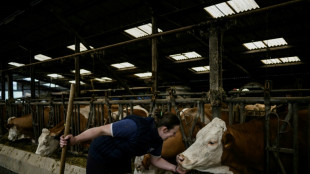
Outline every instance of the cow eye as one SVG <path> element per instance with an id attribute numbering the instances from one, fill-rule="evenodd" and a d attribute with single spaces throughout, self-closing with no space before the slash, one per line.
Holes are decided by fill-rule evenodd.
<path id="1" fill-rule="evenodd" d="M 209 140 L 208 145 L 213 145 L 217 142 L 214 141 L 210 141 Z"/>

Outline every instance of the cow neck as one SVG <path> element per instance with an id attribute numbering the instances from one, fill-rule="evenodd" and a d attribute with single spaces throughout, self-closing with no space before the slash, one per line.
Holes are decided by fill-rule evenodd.
<path id="1" fill-rule="evenodd" d="M 223 145 L 222 164 L 229 166 L 239 171 L 247 171 L 249 167 L 255 170 L 263 170 L 264 158 L 264 141 L 263 120 L 254 120 L 249 122 L 241 124 L 232 125 L 227 127 L 227 131 L 223 135 L 227 134 L 231 134 L 233 137 L 233 143 L 231 147 L 227 149 Z"/>

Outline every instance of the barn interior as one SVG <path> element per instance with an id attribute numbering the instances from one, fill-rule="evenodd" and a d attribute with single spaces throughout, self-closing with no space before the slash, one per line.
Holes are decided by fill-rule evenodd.
<path id="1" fill-rule="evenodd" d="M 271 81 L 273 89 L 309 89 L 309 61 L 307 49 L 309 34 L 309 23 L 305 20 L 309 13 L 309 2 L 302 0 L 256 0 L 246 1 L 198 0 L 187 1 L 183 0 L 168 0 L 164 1 L 146 0 L 133 0 L 129 1 L 113 0 L 104 1 L 94 0 L 66 1 L 56 0 L 52 1 L 40 0 L 13 0 L 1 5 L 0 21 L 1 91 L 6 91 L 14 85 L 14 97 L 23 97 L 31 95 L 31 87 L 37 97 L 45 96 L 51 92 L 68 91 L 71 83 L 77 83 L 82 95 L 88 96 L 95 92 L 110 91 L 126 94 L 149 93 L 155 83 L 159 91 L 164 91 L 170 87 L 177 87 L 190 92 L 210 91 L 210 70 L 221 68 L 222 89 L 227 92 L 233 90 L 246 88 L 263 89 L 266 81 Z M 209 44 L 212 28 L 217 31 L 219 38 L 218 48 L 219 66 L 214 68 L 209 64 L 211 54 Z"/>
<path id="2" fill-rule="evenodd" d="M 75 84 L 75 97 L 74 109 L 80 113 L 80 106 L 85 105 L 104 110 L 103 105 L 119 104 L 118 111 L 131 108 L 133 104 L 142 104 L 150 113 L 154 112 L 155 103 L 162 107 L 191 106 L 197 107 L 202 118 L 205 104 L 212 104 L 212 114 L 221 115 L 220 103 L 225 98 L 228 106 L 224 112 L 235 113 L 235 106 L 240 104 L 238 114 L 229 116 L 232 122 L 244 123 L 247 119 L 265 116 L 271 104 L 286 105 L 286 111 L 290 111 L 286 119 L 290 120 L 301 105 L 309 108 L 310 79 L 308 45 L 310 24 L 306 20 L 310 12 L 310 0 L 134 0 L 74 0 L 12 0 L 0 5 L 0 54 L 1 60 L 0 69 L 1 73 L 0 128 L 0 138 L 8 133 L 6 128 L 8 117 L 30 115 L 33 120 L 33 130 L 37 145 L 43 126 L 51 128 L 61 121 L 61 114 L 66 114 L 58 108 L 66 106 L 71 84 Z M 247 114 L 246 104 L 267 104 L 259 116 Z M 174 89 L 179 93 L 189 94 L 187 98 L 176 99 L 171 95 L 164 100 L 160 100 L 157 94 L 167 94 L 169 89 Z M 50 108 L 49 117 L 59 119 L 47 126 L 43 124 L 46 108 Z M 104 102 L 93 102 L 93 96 L 109 96 L 113 96 Z M 72 121 L 73 134 L 80 133 L 79 123 Z M 89 108 L 88 118 L 99 118 L 99 110 L 92 112 Z M 102 119 L 91 124 L 87 123 L 87 128 L 104 124 Z M 131 100 L 126 100 L 128 96 L 139 96 Z M 13 162 L 3 160 L 14 165 L 18 159 L 14 158 Z M 70 151 L 79 152 L 79 147 L 75 147 Z M 212 90 L 211 97 L 206 94 Z M 29 100 L 20 102 L 20 98 Z M 58 97 L 63 100 L 52 100 Z M 295 138 L 292 143 L 298 144 Z M 17 166 L 17 174 L 21 167 Z M 21 143 L 23 149 L 26 143 Z M 32 156 L 35 151 L 31 149 Z M 298 164 L 296 159 L 293 164 Z"/>

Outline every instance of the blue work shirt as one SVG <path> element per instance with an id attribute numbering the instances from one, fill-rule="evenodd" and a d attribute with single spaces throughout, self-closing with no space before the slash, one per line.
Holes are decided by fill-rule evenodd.
<path id="1" fill-rule="evenodd" d="M 140 156 L 145 154 L 150 153 L 155 156 L 160 156 L 163 142 L 161 138 L 158 134 L 157 128 L 154 119 L 150 117 L 145 118 L 138 116 L 131 115 L 126 117 L 122 120 L 116 122 L 112 124 L 112 136 L 102 136 L 98 137 L 92 141 L 89 151 L 89 155 L 95 160 L 101 161 L 105 164 L 122 161 L 125 159 L 130 159 L 135 156 Z"/>

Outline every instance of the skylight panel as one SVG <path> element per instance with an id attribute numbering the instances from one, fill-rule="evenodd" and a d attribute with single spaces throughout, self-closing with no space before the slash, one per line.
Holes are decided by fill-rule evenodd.
<path id="1" fill-rule="evenodd" d="M 229 0 L 231 1 L 224 2 L 209 6 L 204 8 L 213 18 L 218 18 L 235 14 L 236 13 L 238 13 L 259 8 L 258 4 L 253 0 Z"/>
<path id="2" fill-rule="evenodd" d="M 199 54 L 193 51 L 191 52 L 189 52 L 177 54 L 169 55 L 168 57 L 176 61 L 180 61 L 199 58 L 203 57 Z"/>
<path id="3" fill-rule="evenodd" d="M 238 13 L 242 12 L 243 9 L 241 8 L 240 4 L 235 1 L 233 1 L 231 0 L 226 2 Z"/>
<path id="4" fill-rule="evenodd" d="M 267 46 L 261 41 L 257 41 L 255 42 L 252 43 L 256 46 L 256 49 L 266 48 Z"/>
<path id="5" fill-rule="evenodd" d="M 273 58 L 275 59 L 267 59 L 261 60 L 263 63 L 268 65 L 269 64 L 276 64 L 283 63 L 277 58 Z"/>
<path id="6" fill-rule="evenodd" d="M 252 50 L 257 48 L 255 44 L 253 43 L 245 43 L 243 44 L 247 49 Z"/>
<path id="7" fill-rule="evenodd" d="M 100 78 L 95 78 L 95 80 L 96 80 L 103 83 L 110 82 L 114 81 L 110 78 L 108 77 L 102 77 Z"/>
<path id="8" fill-rule="evenodd" d="M 194 52 L 191 52 L 183 53 L 185 57 L 190 58 L 196 58 L 201 57 L 201 55 L 193 51 Z"/>
<path id="9" fill-rule="evenodd" d="M 86 51 L 87 49 L 81 42 L 80 45 L 80 49 L 81 53 L 82 51 Z M 71 45 L 66 47 L 70 49 L 74 51 L 75 51 L 75 44 Z M 90 46 L 91 49 L 95 48 L 91 46 Z"/>
<path id="10" fill-rule="evenodd" d="M 148 24 L 137 27 L 138 28 L 148 34 L 152 34 L 152 26 L 150 23 Z"/>
<path id="11" fill-rule="evenodd" d="M 80 69 L 80 74 L 83 75 L 88 75 L 92 74 L 91 71 L 86 70 L 84 69 Z M 75 73 L 75 70 L 70 71 L 73 73 Z"/>
<path id="12" fill-rule="evenodd" d="M 75 80 L 71 80 L 71 81 L 68 82 L 74 84 L 75 84 Z M 81 85 L 85 85 L 85 83 L 81 81 L 80 82 Z"/>
<path id="13" fill-rule="evenodd" d="M 34 58 L 35 59 L 40 61 L 44 61 L 52 58 L 47 56 L 46 56 L 42 54 L 37 54 L 39 55 L 35 55 Z"/>
<path id="14" fill-rule="evenodd" d="M 249 10 L 255 9 L 259 8 L 259 6 L 256 2 L 255 0 L 243 0 L 243 2 L 247 4 L 247 7 L 249 7 Z"/>
<path id="15" fill-rule="evenodd" d="M 133 36 L 134 37 L 138 38 L 141 37 L 152 34 L 152 24 L 150 23 L 136 27 L 125 30 L 125 32 Z M 158 32 L 162 32 L 162 30 L 158 28 Z"/>
<path id="16" fill-rule="evenodd" d="M 26 65 L 25 64 L 14 62 L 10 62 L 7 64 L 18 67 L 22 66 Z"/>
<path id="17" fill-rule="evenodd" d="M 168 56 L 171 57 L 173 59 L 177 61 L 184 60 L 187 58 L 183 55 L 181 54 L 175 54 L 173 55 Z"/>
<path id="18" fill-rule="evenodd" d="M 212 6 L 211 6 L 204 8 L 213 18 L 218 18 L 226 16 L 214 5 Z"/>
<path id="19" fill-rule="evenodd" d="M 112 64 L 110 65 L 120 70 L 131 69 L 136 67 L 132 64 L 128 62 L 124 62 L 122 63 Z"/>
<path id="20" fill-rule="evenodd" d="M 141 78 L 148 78 L 152 76 L 152 73 L 150 72 L 147 72 L 143 73 L 139 73 L 133 74 Z"/>
<path id="21" fill-rule="evenodd" d="M 243 12 L 251 8 L 246 4 L 247 3 L 242 0 L 236 0 L 234 1 L 240 5 L 241 12 Z"/>
<path id="22" fill-rule="evenodd" d="M 283 64 L 287 63 L 300 62 L 300 60 L 298 56 L 291 56 L 291 57 L 275 58 L 271 59 L 267 59 L 261 60 L 263 63 L 268 65 L 271 64 Z"/>
<path id="23" fill-rule="evenodd" d="M 287 42 L 283 39 L 285 38 L 278 38 L 274 39 L 271 39 L 262 41 L 267 45 L 269 46 L 267 47 L 273 47 L 287 45 Z"/>
<path id="24" fill-rule="evenodd" d="M 249 50 L 261 49 L 269 47 L 275 47 L 287 45 L 287 43 L 284 38 L 275 38 L 277 39 L 272 39 L 260 41 L 251 42 L 247 43 L 242 44 Z"/>
<path id="25" fill-rule="evenodd" d="M 227 16 L 230 15 L 235 14 L 235 12 L 228 6 L 226 2 L 222 2 L 224 3 L 220 3 L 215 6 L 219 9 L 220 9 L 220 10 L 223 14 Z"/>
<path id="26" fill-rule="evenodd" d="M 300 60 L 298 56 L 291 56 L 293 57 L 288 57 L 280 58 L 280 60 L 284 63 L 299 62 L 300 62 Z"/>
<path id="27" fill-rule="evenodd" d="M 62 75 L 58 74 L 50 74 L 46 75 L 52 78 L 64 78 Z"/>
<path id="28" fill-rule="evenodd" d="M 196 72 L 209 72 L 210 70 L 210 66 L 201 66 L 199 67 L 192 67 L 191 69 Z"/>
<path id="29" fill-rule="evenodd" d="M 139 29 L 137 28 L 133 28 L 131 29 L 125 30 L 125 32 L 137 38 L 140 37 L 148 35 L 147 34 Z"/>

